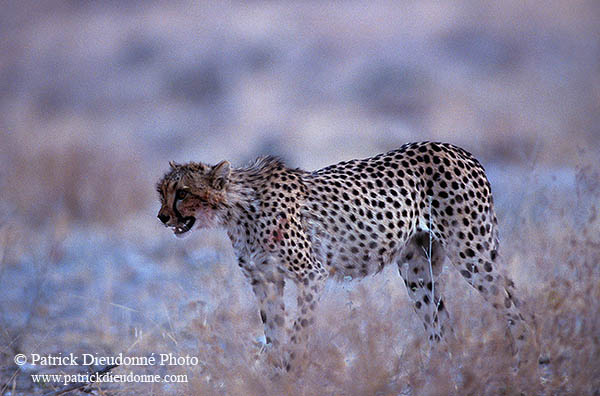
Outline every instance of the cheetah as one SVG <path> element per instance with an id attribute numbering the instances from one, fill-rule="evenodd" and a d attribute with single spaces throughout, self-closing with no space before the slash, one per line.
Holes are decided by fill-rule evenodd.
<path id="1" fill-rule="evenodd" d="M 468 283 L 507 320 L 509 338 L 515 354 L 525 340 L 527 328 L 520 312 L 513 282 L 500 272 L 498 228 L 490 185 L 481 164 L 467 151 L 451 144 L 436 142 L 419 142 L 402 145 L 399 149 L 368 158 L 345 161 L 312 172 L 289 168 L 277 157 L 260 157 L 249 167 L 233 168 L 227 160 L 213 166 L 202 163 L 170 164 L 170 169 L 156 185 L 162 205 L 157 217 L 179 237 L 193 229 L 219 227 L 225 229 L 234 249 L 239 266 L 249 282 L 257 299 L 267 345 L 281 351 L 281 367 L 290 370 L 295 353 L 284 351 L 283 346 L 306 342 L 308 329 L 315 319 L 315 310 L 326 278 L 361 278 L 380 272 L 387 264 L 395 264 L 431 343 L 439 342 L 450 329 L 446 305 L 440 290 L 438 278 L 444 259 L 448 258 Z M 295 282 L 298 291 L 296 315 L 292 318 L 285 306 L 283 297 L 286 281 Z"/>

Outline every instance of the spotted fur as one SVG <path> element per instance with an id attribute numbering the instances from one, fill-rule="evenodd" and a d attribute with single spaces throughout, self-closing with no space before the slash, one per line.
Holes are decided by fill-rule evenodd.
<path id="1" fill-rule="evenodd" d="M 518 348 L 525 338 L 526 330 L 512 281 L 500 273 L 498 231 L 490 185 L 481 164 L 464 149 L 445 143 L 423 142 L 407 144 L 396 150 L 369 158 L 344 161 L 313 172 L 287 168 L 282 161 L 272 157 L 261 158 L 249 167 L 234 169 L 225 160 L 214 167 L 199 163 L 175 164 L 157 185 L 162 205 L 158 217 L 179 236 L 193 227 L 225 227 L 237 256 L 239 266 L 248 279 L 258 300 L 260 318 L 264 324 L 266 340 L 276 348 L 305 342 L 324 281 L 329 277 L 346 277 L 359 278 L 379 272 L 388 264 L 396 264 L 419 316 L 432 342 L 441 340 L 449 328 L 446 304 L 440 292 L 438 276 L 446 256 L 466 280 L 507 319 L 511 335 Z M 285 281 L 295 282 L 298 287 L 298 313 L 291 318 L 283 300 Z M 295 355 L 282 353 L 283 365 L 289 369 Z"/>

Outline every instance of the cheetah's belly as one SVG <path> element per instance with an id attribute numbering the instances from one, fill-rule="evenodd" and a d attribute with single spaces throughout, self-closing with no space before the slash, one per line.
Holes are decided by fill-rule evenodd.
<path id="1" fill-rule="evenodd" d="M 313 218 L 307 222 L 309 238 L 312 246 L 312 251 L 315 257 L 333 277 L 340 279 L 345 277 L 360 278 L 379 272 L 396 257 L 398 250 L 390 247 L 389 242 L 385 240 L 385 235 L 369 235 L 368 238 L 360 239 L 361 234 L 350 230 L 333 233 L 330 225 L 326 225 Z"/>

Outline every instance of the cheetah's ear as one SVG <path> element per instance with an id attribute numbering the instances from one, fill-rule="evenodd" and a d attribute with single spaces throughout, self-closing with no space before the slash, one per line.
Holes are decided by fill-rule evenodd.
<path id="1" fill-rule="evenodd" d="M 210 173 L 210 181 L 213 188 L 218 190 L 222 190 L 226 185 L 229 179 L 231 171 L 231 167 L 229 161 L 224 160 L 214 166 Z"/>
<path id="2" fill-rule="evenodd" d="M 169 164 L 172 170 L 173 168 L 173 170 L 176 169 L 179 165 L 174 161 L 170 161 Z"/>

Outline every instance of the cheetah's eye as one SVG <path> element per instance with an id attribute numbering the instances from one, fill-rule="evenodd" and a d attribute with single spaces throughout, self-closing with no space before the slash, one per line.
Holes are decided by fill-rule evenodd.
<path id="1" fill-rule="evenodd" d="M 176 191 L 176 200 L 181 200 L 185 198 L 187 196 L 188 192 L 184 190 L 180 189 Z"/>

